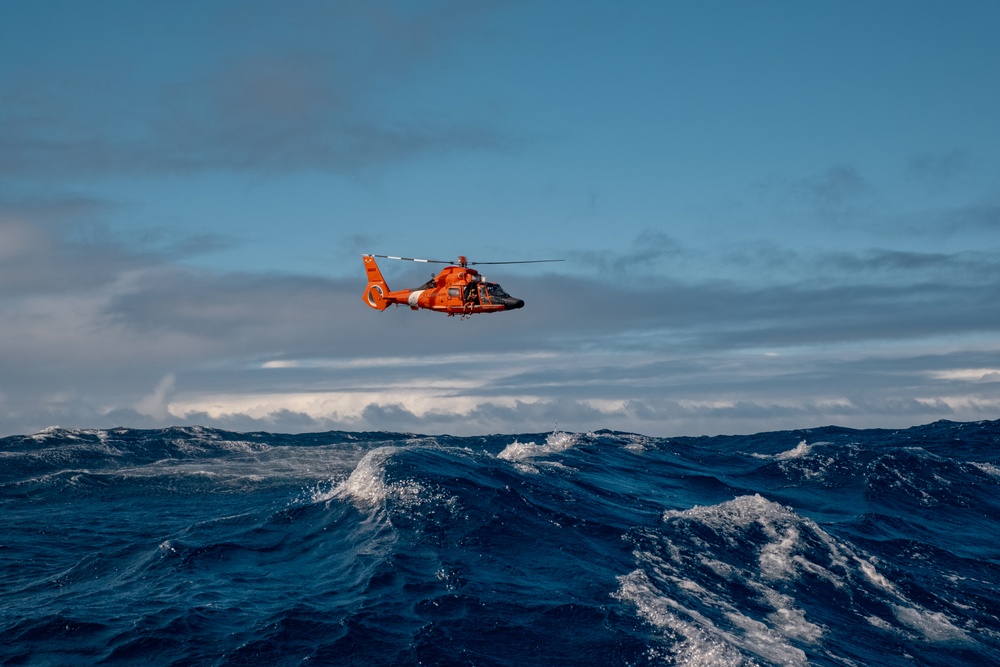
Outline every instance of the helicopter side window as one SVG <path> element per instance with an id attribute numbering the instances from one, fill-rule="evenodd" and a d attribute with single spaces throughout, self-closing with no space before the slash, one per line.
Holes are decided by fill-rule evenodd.
<path id="1" fill-rule="evenodd" d="M 451 297 L 458 297 L 460 294 L 460 288 L 454 287 L 450 287 L 448 290 L 448 296 Z"/>

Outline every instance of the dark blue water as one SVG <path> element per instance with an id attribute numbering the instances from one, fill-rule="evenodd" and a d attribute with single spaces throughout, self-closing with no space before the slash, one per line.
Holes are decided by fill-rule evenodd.
<path id="1" fill-rule="evenodd" d="M 607 431 L 451 438 L 379 433 L 243 434 L 196 428 L 94 431 L 60 430 L 0 439 L 0 663 L 7 665 L 832 665 L 1000 665 L 1000 422 L 940 423 L 900 431 L 827 428 L 733 437 L 659 439 Z"/>

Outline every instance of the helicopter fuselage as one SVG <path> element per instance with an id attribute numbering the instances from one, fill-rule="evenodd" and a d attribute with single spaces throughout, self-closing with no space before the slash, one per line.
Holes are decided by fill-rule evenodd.
<path id="1" fill-rule="evenodd" d="M 364 261 L 368 277 L 368 283 L 364 295 L 365 303 L 374 309 L 383 310 L 390 305 L 405 305 L 414 310 L 424 309 L 445 313 L 450 316 L 459 315 L 466 317 L 473 314 L 506 311 L 523 307 L 524 301 L 511 296 L 499 284 L 487 281 L 479 272 L 466 266 L 447 266 L 429 281 L 418 288 L 394 291 L 390 291 L 372 255 L 364 255 Z"/>

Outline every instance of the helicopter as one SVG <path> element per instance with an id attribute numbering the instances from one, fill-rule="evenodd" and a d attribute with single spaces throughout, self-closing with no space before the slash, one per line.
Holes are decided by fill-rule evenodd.
<path id="1" fill-rule="evenodd" d="M 366 304 L 376 310 L 383 311 L 390 305 L 407 305 L 413 310 L 425 309 L 446 313 L 450 316 L 460 315 L 463 320 L 475 314 L 498 312 L 518 309 L 524 306 L 524 301 L 511 296 L 498 283 L 488 282 L 477 270 L 468 267 L 474 265 L 497 264 L 518 264 L 555 262 L 564 260 L 537 260 L 502 262 L 469 262 L 465 256 L 459 256 L 457 262 L 410 258 L 385 255 L 365 254 L 363 258 L 368 280 L 363 297 Z M 418 288 L 393 291 L 389 289 L 375 260 L 376 257 L 396 260 L 449 265 Z"/>

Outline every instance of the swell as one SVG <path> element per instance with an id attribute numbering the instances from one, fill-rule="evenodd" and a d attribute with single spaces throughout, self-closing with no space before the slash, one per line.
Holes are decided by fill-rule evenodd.
<path id="1" fill-rule="evenodd" d="M 60 431 L 0 440 L 0 505 L 8 528 L 0 539 L 0 661 L 11 664 L 345 664 L 618 665 L 673 664 L 705 665 L 986 664 L 1000 659 L 997 532 L 1000 527 L 998 423 L 940 423 L 901 432 L 823 429 L 723 438 L 656 438 L 605 431 L 454 438 L 390 434 L 236 434 L 204 429 Z"/>

